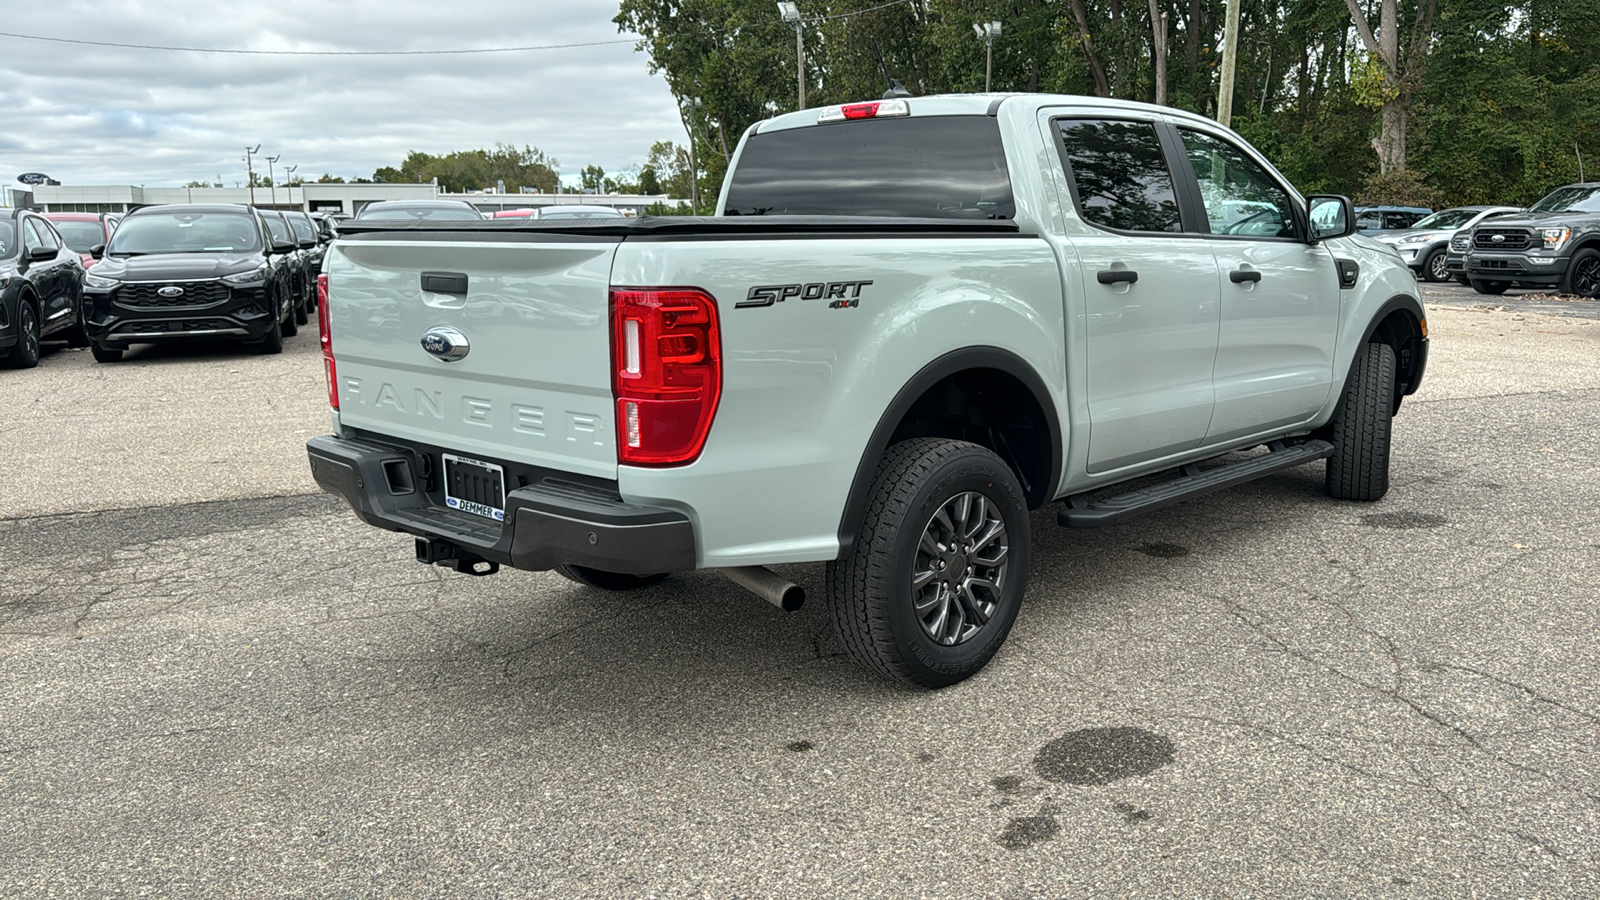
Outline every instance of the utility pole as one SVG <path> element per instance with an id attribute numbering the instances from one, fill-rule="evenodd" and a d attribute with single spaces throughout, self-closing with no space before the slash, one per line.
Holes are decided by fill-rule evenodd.
<path id="1" fill-rule="evenodd" d="M 779 2 L 777 5 L 784 22 L 792 24 L 796 30 L 797 53 L 797 78 L 799 109 L 806 109 L 805 90 L 803 34 L 803 27 L 798 6 L 793 2 Z"/>
<path id="2" fill-rule="evenodd" d="M 298 168 L 298 164 L 286 167 L 285 174 L 285 182 L 289 192 L 288 197 L 289 202 L 293 205 L 292 180 L 292 174 Z M 303 199 L 303 191 L 302 196 Z"/>
<path id="3" fill-rule="evenodd" d="M 1000 35 L 1002 30 L 1001 21 L 992 21 L 986 23 L 974 24 L 973 27 L 979 39 L 986 44 L 985 94 L 991 91 L 992 61 L 992 51 L 994 39 Z"/>
<path id="4" fill-rule="evenodd" d="M 266 157 L 266 160 L 269 164 L 269 187 L 271 191 L 271 203 L 274 208 L 276 204 L 275 197 L 275 180 L 272 166 L 282 155 L 276 156 Z"/>
<path id="5" fill-rule="evenodd" d="M 254 148 L 247 147 L 245 153 L 245 160 L 247 164 L 247 182 L 249 186 L 249 196 L 250 206 L 255 207 L 253 189 L 254 185 L 253 172 L 251 164 L 251 158 L 255 153 L 259 152 L 260 146 L 258 143 Z"/>
<path id="6" fill-rule="evenodd" d="M 1239 0 L 1227 0 L 1226 11 L 1223 56 L 1221 70 L 1218 100 L 1217 121 L 1226 127 L 1230 127 L 1232 102 L 1234 90 L 1234 80 L 1237 58 L 1237 41 L 1240 15 Z"/>
<path id="7" fill-rule="evenodd" d="M 685 117 L 685 124 L 689 139 L 689 147 L 691 171 L 691 207 L 693 215 L 698 215 L 698 172 L 694 120 L 695 116 L 702 105 L 701 98 L 693 97 L 684 101 L 689 111 Z"/>

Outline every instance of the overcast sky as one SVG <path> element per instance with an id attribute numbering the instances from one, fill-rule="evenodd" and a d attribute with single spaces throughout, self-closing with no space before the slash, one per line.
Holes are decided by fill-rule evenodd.
<path id="1" fill-rule="evenodd" d="M 189 180 L 244 182 L 244 149 L 260 143 L 262 155 L 277 155 L 309 181 L 324 173 L 369 177 L 377 166 L 398 165 L 410 149 L 434 153 L 489 147 L 497 142 L 534 146 L 559 160 L 565 181 L 590 163 L 611 171 L 642 163 L 652 141 L 686 141 L 664 78 L 649 74 L 647 57 L 628 42 L 578 48 L 447 56 L 374 57 L 237 55 L 96 47 L 0 37 L 0 182 L 13 185 L 20 172 L 43 172 L 65 184 L 181 185 Z M 612 22 L 617 0 L 292 0 L 221 4 L 208 0 L 54 0 L 48 3 L 9 4 L 0 31 L 118 43 L 261 50 L 425 50 L 554 45 L 623 39 Z"/>

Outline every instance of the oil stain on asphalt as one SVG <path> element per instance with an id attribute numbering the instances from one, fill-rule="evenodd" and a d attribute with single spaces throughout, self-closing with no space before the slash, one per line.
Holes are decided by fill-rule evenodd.
<path id="1" fill-rule="evenodd" d="M 1133 727 L 1111 727 L 1072 731 L 1045 745 L 1037 754 L 1033 764 L 1035 772 L 1046 781 L 1090 785 L 1101 785 L 1125 778 L 1148 774 L 1172 762 L 1174 750 L 1172 742 L 1164 736 Z"/>
<path id="2" fill-rule="evenodd" d="M 1033 760 L 1034 773 L 1047 782 L 1083 785 L 1104 785 L 1127 778 L 1147 775 L 1171 763 L 1176 752 L 1172 741 L 1163 735 L 1133 727 L 1120 726 L 1077 730 L 1065 734 L 1042 747 Z M 1047 799 L 1036 815 L 1012 818 L 996 839 L 1000 846 L 1012 850 L 1019 850 L 1053 838 L 1060 833 L 1059 809 Z M 1152 812 L 1119 801 L 1111 807 L 1130 825 L 1153 819 Z M 1026 790 L 1021 776 L 1002 776 L 991 780 L 991 786 L 1003 794 L 1015 796 Z M 1009 798 L 999 805 L 1009 805 Z"/>

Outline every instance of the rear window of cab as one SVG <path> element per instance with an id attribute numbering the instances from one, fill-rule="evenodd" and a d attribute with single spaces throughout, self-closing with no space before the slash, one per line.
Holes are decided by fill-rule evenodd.
<path id="1" fill-rule="evenodd" d="M 862 119 L 753 134 L 746 141 L 728 189 L 723 215 L 816 215 L 975 219 L 1012 219 L 1015 215 L 1015 205 L 997 120 L 987 116 L 967 115 Z"/>

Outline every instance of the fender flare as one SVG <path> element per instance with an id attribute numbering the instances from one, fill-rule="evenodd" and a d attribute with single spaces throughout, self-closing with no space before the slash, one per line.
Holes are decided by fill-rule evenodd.
<path id="1" fill-rule="evenodd" d="M 1047 420 L 1051 444 L 1050 474 L 1042 495 L 1041 504 L 1054 499 L 1059 483 L 1063 461 L 1064 443 L 1058 413 L 1045 382 L 1029 363 L 1011 351 L 991 346 L 978 346 L 951 351 L 931 361 L 908 380 L 895 395 L 872 432 L 853 478 L 838 531 L 841 560 L 851 555 L 868 502 L 868 495 L 878 463 L 886 452 L 895 430 L 917 400 L 936 383 L 962 371 L 974 369 L 993 369 L 1014 377 L 1025 386 Z"/>
<path id="2" fill-rule="evenodd" d="M 1371 317 L 1364 330 L 1356 349 L 1369 342 L 1381 323 L 1397 310 L 1410 313 L 1419 324 L 1420 333 L 1418 337 L 1414 370 L 1402 397 L 1415 393 L 1425 372 L 1428 352 L 1428 339 L 1425 332 L 1426 314 L 1419 300 L 1413 296 L 1402 294 L 1393 297 L 1383 304 Z M 1341 397 L 1345 386 L 1349 383 L 1350 371 L 1341 385 Z M 1398 395 L 1395 400 L 1397 409 L 1400 399 Z"/>

